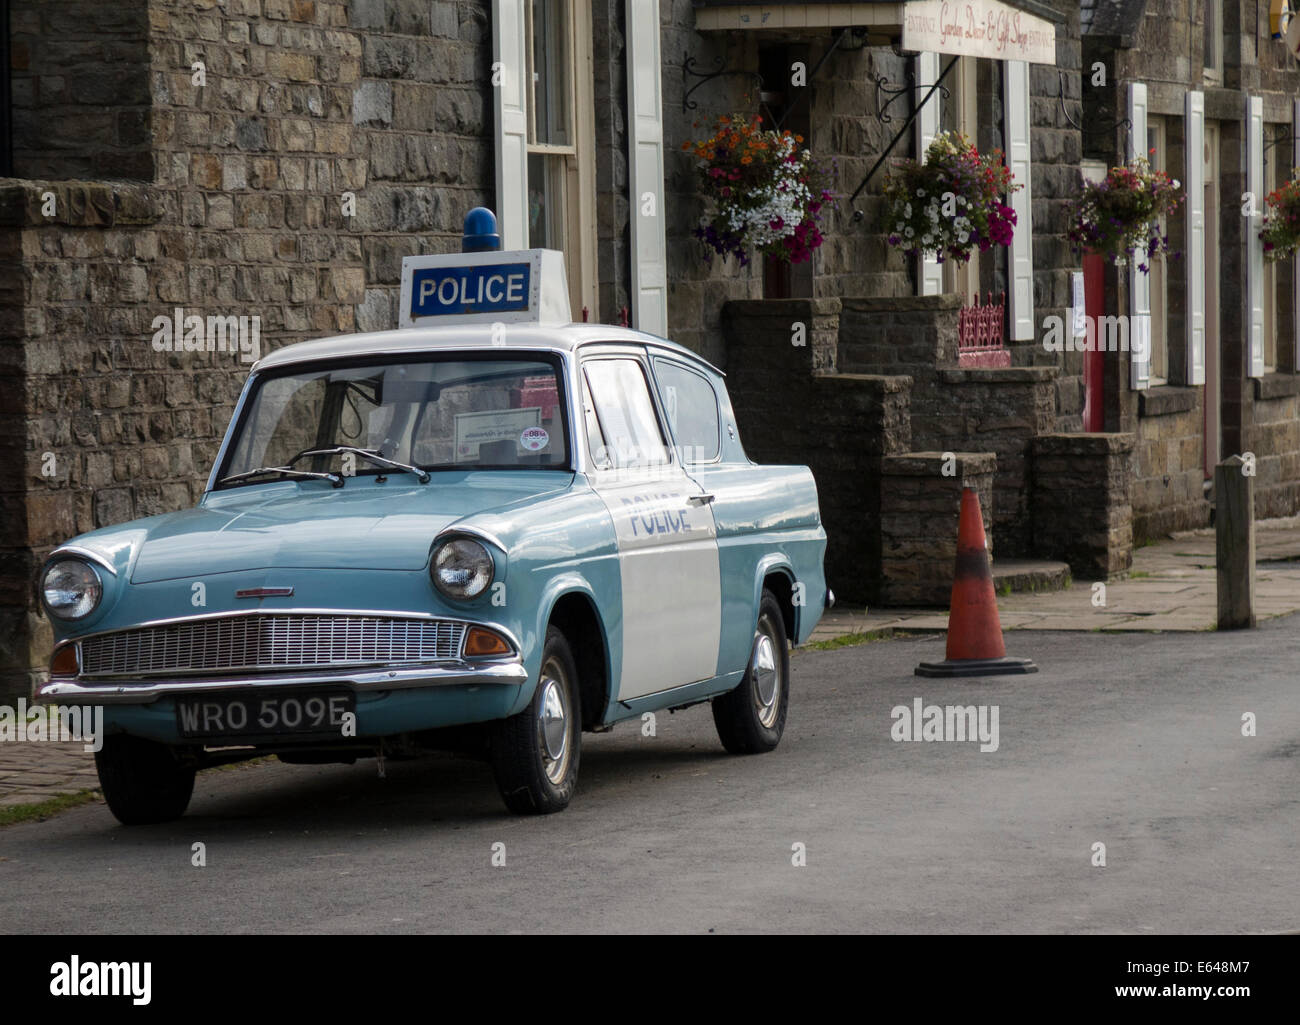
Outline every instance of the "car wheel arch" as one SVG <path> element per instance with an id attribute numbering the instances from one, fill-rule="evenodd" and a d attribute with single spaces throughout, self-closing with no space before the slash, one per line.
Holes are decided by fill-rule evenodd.
<path id="1" fill-rule="evenodd" d="M 755 621 L 764 589 L 772 592 L 781 608 L 787 636 L 792 642 L 797 637 L 798 611 L 794 598 L 796 582 L 794 571 L 788 559 L 779 553 L 773 553 L 759 560 L 754 586 L 752 606 Z"/>
<path id="2" fill-rule="evenodd" d="M 605 713 L 611 697 L 613 676 L 612 651 L 605 623 L 593 594 L 584 586 L 571 586 L 555 593 L 547 604 L 546 613 L 540 624 L 539 636 L 544 636 L 548 626 L 555 625 L 564 634 L 570 645 L 577 666 L 583 729 L 588 730 L 604 723 Z"/>

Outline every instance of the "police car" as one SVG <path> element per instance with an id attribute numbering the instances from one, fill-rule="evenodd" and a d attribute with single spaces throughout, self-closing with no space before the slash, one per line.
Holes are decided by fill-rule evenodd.
<path id="1" fill-rule="evenodd" d="M 790 695 L 788 647 L 807 639 L 830 600 L 823 573 L 825 542 L 813 477 L 806 467 L 757 466 L 745 457 L 721 372 L 679 344 L 625 328 L 571 322 L 562 254 L 543 250 L 499 252 L 493 215 L 479 208 L 467 217 L 465 253 L 407 258 L 403 266 L 401 328 L 290 344 L 254 364 L 198 507 L 89 532 L 52 551 L 39 576 L 39 591 L 57 638 L 42 701 L 104 705 L 107 737 L 96 761 L 106 802 L 123 824 L 159 822 L 185 813 L 199 768 L 273 752 L 284 762 L 347 762 L 449 748 L 487 756 L 507 808 L 524 814 L 564 809 L 577 786 L 582 734 L 660 710 L 710 702 L 720 741 L 731 753 L 769 752 L 782 738 Z"/>

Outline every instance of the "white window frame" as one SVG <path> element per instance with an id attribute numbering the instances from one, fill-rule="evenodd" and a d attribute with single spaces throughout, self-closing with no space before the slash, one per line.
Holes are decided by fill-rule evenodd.
<path id="1" fill-rule="evenodd" d="M 1149 266 L 1152 261 L 1145 259 L 1145 254 L 1134 250 L 1128 254 L 1128 294 L 1130 325 L 1130 387 L 1135 390 L 1143 390 L 1149 387 L 1150 379 L 1152 324 L 1150 273 L 1139 270 L 1139 264 L 1145 263 Z M 1129 84 L 1127 92 L 1127 112 L 1130 123 L 1127 158 L 1132 161 L 1139 157 L 1147 157 L 1148 115 L 1148 97 L 1145 83 L 1134 82 Z"/>
<path id="2" fill-rule="evenodd" d="M 632 326 L 660 337 L 668 334 L 664 147 L 659 0 L 625 0 L 629 166 L 628 181 L 631 228 Z"/>
<path id="3" fill-rule="evenodd" d="M 594 87 L 590 5 L 576 0 L 556 0 L 566 5 L 568 32 L 570 145 L 537 143 L 532 56 L 532 0 L 493 0 L 494 73 L 501 76 L 493 90 L 496 118 L 495 147 L 498 217 L 503 250 L 529 249 L 529 191 L 528 158 L 534 155 L 563 158 L 561 185 L 564 191 L 563 247 L 573 318 L 578 319 L 584 306 L 594 315 L 597 301 Z"/>
<path id="4" fill-rule="evenodd" d="M 1219 86 L 1223 85 L 1224 51 L 1223 0 L 1204 0 L 1203 11 L 1204 20 L 1202 28 L 1203 32 L 1202 40 L 1207 33 L 1214 41 L 1214 60 L 1210 63 L 1203 62 L 1203 80 L 1206 85 Z"/>
<path id="5" fill-rule="evenodd" d="M 1168 256 L 1163 250 L 1149 261 L 1148 287 L 1151 318 L 1149 338 L 1150 348 L 1147 376 L 1148 388 L 1168 384 Z M 1148 156 L 1153 169 L 1167 172 L 1168 136 L 1168 122 L 1163 116 L 1147 115 L 1147 149 L 1156 151 Z M 1160 224 L 1162 235 L 1168 235 L 1167 218 L 1161 217 Z"/>
<path id="6" fill-rule="evenodd" d="M 916 149 L 918 162 L 923 162 L 929 146 L 941 129 L 942 108 L 941 103 L 942 93 L 937 89 L 930 93 L 930 87 L 936 83 L 941 71 L 941 59 L 939 53 L 921 52 L 915 58 L 915 103 L 921 103 L 929 93 L 929 100 L 921 107 L 915 122 Z M 917 286 L 919 295 L 935 295 L 943 292 L 944 278 L 943 263 L 939 262 L 934 252 L 922 252 L 917 256 L 918 264 Z"/>
<path id="7" fill-rule="evenodd" d="M 1266 281 L 1263 242 L 1258 236 L 1262 226 L 1265 189 L 1263 150 L 1264 126 L 1262 96 L 1245 96 L 1246 160 L 1246 190 L 1253 195 L 1252 211 L 1245 224 L 1246 315 L 1245 329 L 1248 360 L 1248 376 L 1256 378 L 1265 374 L 1265 331 L 1266 319 L 1264 294 Z"/>
<path id="8" fill-rule="evenodd" d="M 1281 351 L 1278 336 L 1278 265 L 1276 261 L 1265 261 L 1263 265 L 1264 374 L 1277 372 L 1280 365 L 1279 355 Z M 1271 125 L 1272 131 L 1265 133 L 1266 138 L 1271 135 L 1272 148 L 1264 155 L 1263 182 L 1263 194 L 1260 198 L 1261 215 L 1267 211 L 1263 201 L 1285 181 L 1279 177 L 1280 166 L 1286 152 L 1283 137 L 1289 134 L 1289 126 L 1283 122 Z M 1258 231 L 1262 229 L 1262 225 L 1254 230 L 1255 240 L 1262 246 L 1262 240 L 1258 240 Z"/>
<path id="9" fill-rule="evenodd" d="M 978 134 L 977 81 L 977 58 L 961 56 L 947 78 L 952 100 L 950 119 L 956 130 L 975 143 Z M 969 253 L 969 258 L 963 265 L 954 260 L 946 260 L 943 264 L 943 292 L 960 294 L 963 303 L 980 301 L 980 252 L 977 247 Z M 942 130 L 942 107 L 938 127 Z"/>
<path id="10" fill-rule="evenodd" d="M 1205 299 L 1205 243 L 1206 235 L 1205 212 L 1205 97 L 1203 91 L 1193 90 L 1185 95 L 1185 152 L 1186 164 L 1184 177 L 1186 232 L 1183 266 L 1186 277 L 1186 342 L 1185 383 L 1190 386 L 1205 385 L 1206 308 Z"/>
<path id="11" fill-rule="evenodd" d="M 1032 218 L 1032 173 L 1030 136 L 1032 129 L 1029 64 L 1023 61 L 1008 61 L 1003 64 L 1004 98 L 1004 133 L 1007 165 L 1020 189 L 1011 193 L 1007 200 L 1017 217 L 1012 240 L 1007 252 L 1008 316 L 1009 336 L 1012 341 L 1033 341 L 1035 334 L 1033 237 Z"/>

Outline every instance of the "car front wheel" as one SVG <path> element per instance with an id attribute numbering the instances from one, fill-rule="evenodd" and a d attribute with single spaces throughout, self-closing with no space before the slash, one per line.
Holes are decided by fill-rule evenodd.
<path id="1" fill-rule="evenodd" d="M 558 629 L 550 627 L 543 651 L 539 681 L 530 705 L 521 712 L 494 725 L 490 754 L 494 775 L 503 800 L 509 810 L 518 814 L 547 814 L 565 809 L 576 790 L 581 744 L 581 714 L 576 666 L 568 641 Z"/>
<path id="2" fill-rule="evenodd" d="M 734 754 L 762 753 L 774 749 L 780 741 L 786 720 L 789 692 L 789 654 L 784 620 L 780 604 L 773 593 L 765 589 L 762 594 L 749 664 L 744 678 L 736 689 L 713 700 L 712 707 L 716 730 L 726 750 Z"/>
<path id="3" fill-rule="evenodd" d="M 113 735 L 105 738 L 102 749 L 96 753 L 96 765 L 104 798 L 111 812 L 124 825 L 143 825 L 170 821 L 183 815 L 191 799 L 196 775 L 196 768 L 182 764 L 167 745 L 128 735 Z"/>

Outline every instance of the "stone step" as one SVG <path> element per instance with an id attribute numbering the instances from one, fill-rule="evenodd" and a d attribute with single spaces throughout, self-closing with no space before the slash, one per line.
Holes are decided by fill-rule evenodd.
<path id="1" fill-rule="evenodd" d="M 1067 590 L 1071 585 L 1072 577 L 1068 563 L 1048 560 L 1020 559 L 1009 558 L 1001 559 L 994 558 L 992 568 L 995 591 L 999 594 L 1022 592 L 1051 592 Z"/>

